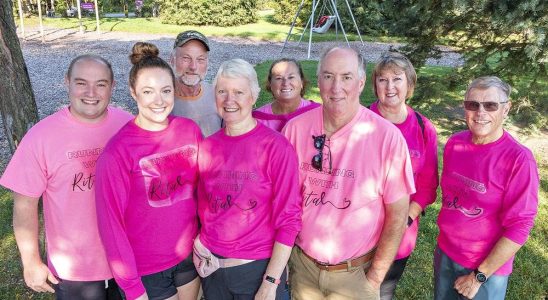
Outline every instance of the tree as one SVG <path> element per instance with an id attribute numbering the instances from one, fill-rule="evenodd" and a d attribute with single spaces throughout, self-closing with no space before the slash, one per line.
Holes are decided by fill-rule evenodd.
<path id="1" fill-rule="evenodd" d="M 5 134 L 8 140 L 12 154 L 24 135 L 39 119 L 38 112 L 27 69 L 20 46 L 12 13 L 12 0 L 0 1 L 0 62 L 0 72 L 4 78 L 0 82 L 0 110 L 3 121 L 4 129 Z"/>
<path id="2" fill-rule="evenodd" d="M 514 95 L 514 103 L 521 111 L 518 117 L 530 123 L 546 122 L 542 115 L 548 114 L 548 101 L 545 100 L 548 95 L 545 87 L 547 75 L 548 51 L 548 2 L 540 0 L 413 0 L 396 0 L 382 1 L 378 0 L 381 10 L 391 27 L 390 31 L 406 38 L 409 44 L 402 49 L 408 55 L 416 67 L 422 67 L 428 57 L 439 57 L 441 49 L 436 46 L 443 43 L 452 46 L 464 57 L 464 64 L 449 82 L 453 84 L 465 82 L 475 77 L 486 75 L 496 75 L 513 85 L 519 84 Z"/>

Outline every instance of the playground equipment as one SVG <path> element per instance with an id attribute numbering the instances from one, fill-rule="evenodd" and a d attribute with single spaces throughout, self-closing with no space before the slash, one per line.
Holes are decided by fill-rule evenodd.
<path id="1" fill-rule="evenodd" d="M 338 37 L 338 28 L 340 27 L 344 36 L 346 43 L 350 45 L 343 25 L 341 21 L 339 13 L 337 9 L 337 0 L 313 0 L 312 5 L 312 12 L 300 37 L 299 44 L 308 28 L 310 25 L 310 28 L 307 57 L 310 58 L 312 39 L 313 33 L 324 33 L 335 23 L 336 34 Z M 304 4 L 304 0 L 302 0 L 293 19 L 291 26 L 281 50 L 281 54 L 284 51 L 293 29 Z M 354 27 L 358 35 L 362 45 L 364 45 L 363 40 L 349 4 L 347 0 L 345 0 L 345 4 L 352 19 Z M 323 2 L 316 25 L 320 26 L 313 26 L 315 18 L 315 13 L 321 1 Z M 322 15 L 325 11 L 329 12 L 329 15 Z M 323 18 L 324 23 L 318 22 Z"/>

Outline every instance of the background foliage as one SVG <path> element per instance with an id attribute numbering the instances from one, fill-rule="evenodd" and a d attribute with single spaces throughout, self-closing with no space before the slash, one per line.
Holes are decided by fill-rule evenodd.
<path id="1" fill-rule="evenodd" d="M 221 0 L 188 0 L 184 1 L 174 0 L 160 0 L 161 10 L 160 17 L 163 23 L 182 25 L 205 25 L 228 26 L 233 26 L 252 23 L 258 20 L 257 11 L 256 0 L 235 0 L 231 1 Z"/>

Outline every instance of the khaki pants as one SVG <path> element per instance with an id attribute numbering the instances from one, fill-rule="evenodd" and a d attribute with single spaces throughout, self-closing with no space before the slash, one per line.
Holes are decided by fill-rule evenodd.
<path id="1" fill-rule="evenodd" d="M 366 279 L 365 275 L 370 266 L 370 263 L 349 270 L 331 271 L 320 270 L 309 258 L 305 256 L 300 248 L 294 246 L 290 259 L 290 282 L 292 299 L 297 300 L 347 300 L 352 299 L 375 300 L 380 299 L 379 290 L 375 290 Z"/>

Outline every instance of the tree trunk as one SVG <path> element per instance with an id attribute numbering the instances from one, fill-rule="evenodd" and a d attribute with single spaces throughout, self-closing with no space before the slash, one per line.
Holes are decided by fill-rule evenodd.
<path id="1" fill-rule="evenodd" d="M 38 112 L 27 69 L 20 46 L 12 13 L 12 0 L 1 0 L 0 5 L 0 73 L 2 75 L 2 80 L 0 80 L 0 110 L 3 122 L 5 135 L 9 143 L 12 154 L 24 135 L 39 119 Z"/>

